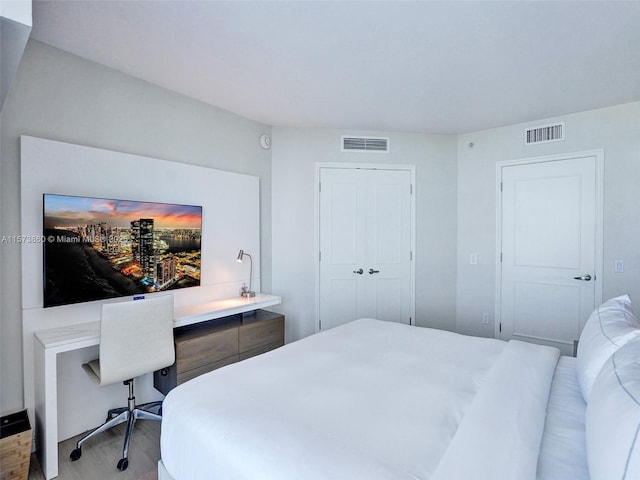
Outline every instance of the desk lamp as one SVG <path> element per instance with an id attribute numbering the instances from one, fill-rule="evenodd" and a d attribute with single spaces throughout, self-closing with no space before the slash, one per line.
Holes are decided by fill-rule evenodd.
<path id="1" fill-rule="evenodd" d="M 252 280 L 252 259 L 251 255 L 247 253 L 240 249 L 239 253 L 237 257 L 237 261 L 241 263 L 243 262 L 243 257 L 245 256 L 249 257 L 250 261 L 250 271 L 249 286 L 247 289 L 246 285 L 243 285 L 241 293 L 241 296 L 247 298 L 255 297 L 255 292 L 251 290 Z"/>

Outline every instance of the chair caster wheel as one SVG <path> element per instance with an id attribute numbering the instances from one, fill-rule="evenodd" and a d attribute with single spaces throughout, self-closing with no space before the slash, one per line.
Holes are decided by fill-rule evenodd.
<path id="1" fill-rule="evenodd" d="M 128 460 L 127 458 L 123 458 L 121 459 L 120 459 L 117 465 L 118 470 L 123 471 L 127 469 L 128 465 Z"/>
<path id="2" fill-rule="evenodd" d="M 70 454 L 70 458 L 72 461 L 76 461 L 77 460 L 81 457 L 82 453 L 80 448 L 75 448 Z"/>

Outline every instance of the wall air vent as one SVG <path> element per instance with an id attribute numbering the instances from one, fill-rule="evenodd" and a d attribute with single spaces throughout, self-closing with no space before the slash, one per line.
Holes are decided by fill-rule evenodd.
<path id="1" fill-rule="evenodd" d="M 389 153 L 389 138 L 356 137 L 352 136 L 342 136 L 342 151 L 345 152 L 370 152 Z"/>
<path id="2" fill-rule="evenodd" d="M 557 124 L 547 125 L 530 128 L 525 131 L 525 144 L 527 145 L 551 142 L 564 140 L 564 123 L 559 123 Z"/>

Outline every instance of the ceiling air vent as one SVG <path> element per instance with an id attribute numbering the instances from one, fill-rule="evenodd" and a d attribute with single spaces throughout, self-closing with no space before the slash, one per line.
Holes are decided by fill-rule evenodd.
<path id="1" fill-rule="evenodd" d="M 389 138 L 356 137 L 352 137 L 342 136 L 342 151 L 376 152 L 387 153 L 389 152 Z"/>
<path id="2" fill-rule="evenodd" d="M 557 123 L 559 124 L 546 125 L 532 128 L 525 130 L 525 144 L 528 145 L 564 140 L 564 123 Z"/>

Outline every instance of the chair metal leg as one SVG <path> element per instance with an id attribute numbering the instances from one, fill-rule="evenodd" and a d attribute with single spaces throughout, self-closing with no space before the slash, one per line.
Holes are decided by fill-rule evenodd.
<path id="1" fill-rule="evenodd" d="M 162 421 L 162 416 L 139 408 L 134 408 L 128 420 L 127 430 L 125 435 L 123 451 L 123 457 L 121 461 L 127 459 L 128 455 L 129 447 L 132 435 L 136 420 L 140 419 L 147 420 Z M 121 471 L 122 470 L 127 467 L 122 468 L 118 467 Z"/>
<path id="2" fill-rule="evenodd" d="M 115 426 L 124 422 L 128 422 L 127 429 L 125 434 L 123 450 L 123 456 L 119 461 L 117 465 L 118 470 L 125 470 L 128 466 L 128 455 L 131 438 L 135 424 L 137 419 L 160 421 L 162 420 L 161 412 L 162 402 L 149 402 L 136 407 L 133 387 L 133 381 L 130 380 L 123 383 L 129 387 L 128 407 L 117 408 L 108 410 L 107 421 L 102 425 L 91 432 L 78 441 L 75 450 L 71 452 L 70 457 L 73 461 L 78 460 L 81 456 L 81 448 L 83 443 L 90 438 Z M 156 414 L 153 410 L 158 412 Z"/>
<path id="3" fill-rule="evenodd" d="M 162 401 L 153 401 L 155 402 L 150 402 L 138 405 L 136 405 L 136 408 L 142 410 L 149 412 L 158 413 L 156 414 L 161 415 L 162 405 Z"/>
<path id="4" fill-rule="evenodd" d="M 126 410 L 117 416 L 106 422 L 99 427 L 95 429 L 81 439 L 77 443 L 77 448 L 81 448 L 82 444 L 86 442 L 90 438 L 111 428 L 121 423 L 128 421 L 130 417 L 130 411 Z"/>
<path id="5" fill-rule="evenodd" d="M 106 421 L 108 421 L 116 416 L 121 414 L 121 413 L 129 410 L 128 407 L 122 407 L 118 408 L 110 409 L 107 414 L 107 418 Z"/>
<path id="6" fill-rule="evenodd" d="M 120 470 L 125 470 L 128 465 L 128 454 L 131 437 L 136 420 L 135 409 L 134 409 L 129 417 L 127 429 L 125 434 L 123 450 L 123 456 L 119 462 L 118 461 L 117 468 Z"/>
<path id="7" fill-rule="evenodd" d="M 74 461 L 78 460 L 81 456 L 81 448 L 84 443 L 89 439 L 96 435 L 114 427 L 115 426 L 121 423 L 128 421 L 132 413 L 127 409 L 115 417 L 107 421 L 100 426 L 89 433 L 83 437 L 78 441 L 76 445 L 76 449 L 71 452 L 70 457 L 71 460 Z"/>
<path id="8" fill-rule="evenodd" d="M 163 417 L 159 414 L 154 413 L 144 409 L 136 408 L 132 413 L 132 415 L 137 419 L 150 420 L 161 421 Z"/>

